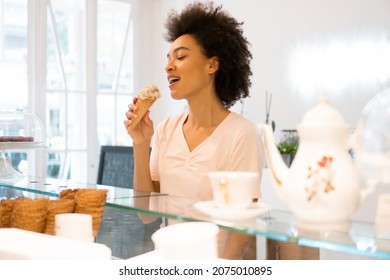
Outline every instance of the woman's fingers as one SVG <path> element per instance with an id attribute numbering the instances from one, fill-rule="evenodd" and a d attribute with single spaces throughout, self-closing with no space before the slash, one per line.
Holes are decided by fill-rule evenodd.
<path id="1" fill-rule="evenodd" d="M 150 118 L 150 111 L 148 110 L 142 118 L 142 119 L 136 127 L 136 128 L 132 129 L 132 131 L 139 131 L 148 134 L 149 130 L 153 130 L 153 122 Z M 126 128 L 126 130 L 128 130 L 133 120 L 135 120 L 138 116 L 137 112 L 138 108 L 135 104 L 138 98 L 134 98 L 134 103 L 128 104 L 128 111 L 126 111 L 126 119 L 124 120 L 124 124 Z M 131 134 L 134 136 L 134 133 Z"/>
<path id="2" fill-rule="evenodd" d="M 151 127 L 153 126 L 153 123 L 151 119 L 150 118 L 150 110 L 148 110 L 145 114 L 143 118 L 144 123 L 148 126 Z"/>

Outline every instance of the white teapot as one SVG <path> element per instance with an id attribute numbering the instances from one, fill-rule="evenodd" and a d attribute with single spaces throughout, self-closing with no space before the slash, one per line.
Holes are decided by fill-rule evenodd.
<path id="1" fill-rule="evenodd" d="M 337 230 L 346 231 L 350 226 L 349 217 L 355 212 L 365 198 L 375 190 L 375 186 L 362 189 L 356 167 L 349 154 L 349 131 L 341 114 L 328 104 L 328 99 L 324 97 L 319 99 L 318 104 L 305 113 L 301 122 L 297 127 L 299 138 L 299 147 L 290 168 L 286 166 L 274 142 L 272 130 L 269 125 L 262 125 L 264 135 L 266 154 L 274 188 L 277 194 L 288 206 L 295 216 L 298 229 L 315 230 Z"/>

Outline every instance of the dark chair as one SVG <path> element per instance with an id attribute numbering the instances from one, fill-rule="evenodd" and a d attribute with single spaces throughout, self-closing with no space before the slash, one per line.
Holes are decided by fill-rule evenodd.
<path id="1" fill-rule="evenodd" d="M 129 146 L 101 146 L 100 155 L 99 166 L 97 180 L 97 184 L 112 186 L 123 188 L 133 188 L 133 171 L 134 167 L 133 152 L 133 147 Z"/>
<path id="2" fill-rule="evenodd" d="M 149 224 L 144 224 L 139 218 L 137 213 L 117 208 L 109 207 L 105 207 L 103 218 L 101 224 L 96 240 L 99 243 L 106 244 L 112 251 L 113 256 L 125 259 L 133 257 L 153 250 L 154 246 L 150 236 L 160 227 L 161 222 L 161 218 Z M 99 166 L 97 180 L 97 184 L 106 185 L 122 188 L 133 188 L 133 147 L 125 146 L 101 146 Z"/>

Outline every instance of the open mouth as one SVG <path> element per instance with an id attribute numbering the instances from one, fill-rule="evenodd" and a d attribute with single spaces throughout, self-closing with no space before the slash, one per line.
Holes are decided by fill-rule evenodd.
<path id="1" fill-rule="evenodd" d="M 181 79 L 178 77 L 171 77 L 169 78 L 168 79 L 169 85 L 171 85 L 179 81 Z"/>

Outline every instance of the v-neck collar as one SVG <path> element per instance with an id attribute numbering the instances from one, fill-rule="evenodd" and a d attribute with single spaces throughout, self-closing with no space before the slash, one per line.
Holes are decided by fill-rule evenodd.
<path id="1" fill-rule="evenodd" d="M 198 145 L 191 151 L 189 147 L 186 139 L 184 135 L 183 127 L 184 123 L 187 119 L 189 114 L 188 113 L 184 114 L 184 115 L 181 121 L 179 128 L 181 132 L 182 133 L 180 133 L 186 147 L 187 152 L 188 154 L 192 154 L 198 150 L 199 149 L 212 138 L 214 134 L 216 134 L 218 130 L 223 129 L 224 123 L 226 123 L 228 119 L 232 116 L 233 112 L 229 112 L 229 113 L 216 128 L 213 132 Z"/>

